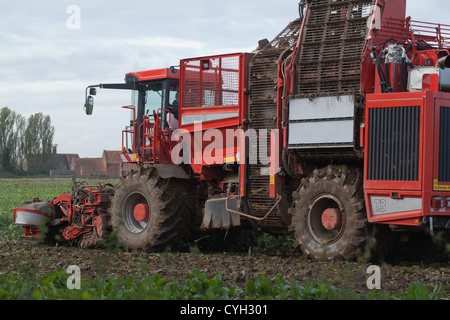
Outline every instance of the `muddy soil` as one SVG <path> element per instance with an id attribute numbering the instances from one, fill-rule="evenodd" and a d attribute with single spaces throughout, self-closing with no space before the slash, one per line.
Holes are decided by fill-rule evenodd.
<path id="1" fill-rule="evenodd" d="M 366 282 L 368 277 L 367 268 L 372 263 L 348 262 L 313 262 L 298 255 L 283 256 L 258 252 L 170 252 L 160 253 L 126 252 L 122 250 L 84 249 L 69 247 L 53 247 L 35 243 L 21 242 L 4 242 L 0 243 L 0 272 L 18 274 L 30 269 L 42 274 L 48 273 L 58 267 L 65 268 L 71 265 L 76 265 L 81 268 L 82 276 L 86 279 L 97 277 L 107 278 L 116 277 L 124 277 L 130 274 L 139 276 L 145 273 L 162 275 L 166 278 L 183 281 L 188 279 L 187 274 L 196 268 L 211 277 L 220 272 L 225 283 L 238 285 L 243 284 L 249 279 L 254 279 L 259 274 L 263 273 L 270 276 L 280 275 L 288 280 L 294 280 L 304 285 L 306 278 L 315 279 L 325 278 L 336 287 L 351 290 L 356 293 L 369 294 Z M 450 299 L 450 266 L 448 262 L 402 261 L 398 263 L 381 263 L 381 293 L 387 294 L 405 292 L 409 286 L 419 280 L 432 288 L 439 283 L 442 287 L 441 299 Z"/>

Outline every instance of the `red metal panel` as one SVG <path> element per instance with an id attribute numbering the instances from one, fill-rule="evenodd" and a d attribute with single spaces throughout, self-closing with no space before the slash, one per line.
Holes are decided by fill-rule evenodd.
<path id="1" fill-rule="evenodd" d="M 368 94 L 373 92 L 374 81 L 376 73 L 375 66 L 373 60 L 370 56 L 371 50 L 379 50 L 383 44 L 387 39 L 394 38 L 404 37 L 405 33 L 406 0 L 377 0 L 374 7 L 374 13 L 371 20 L 368 25 L 369 28 L 366 42 L 362 56 L 363 59 L 361 73 L 361 92 Z M 397 21 L 393 25 L 392 21 Z"/>
<path id="2" fill-rule="evenodd" d="M 437 74 L 425 74 L 424 76 L 423 74 L 422 89 L 424 91 L 432 91 L 436 92 L 439 91 L 439 75 Z"/>
<path id="3" fill-rule="evenodd" d="M 160 80 L 167 79 L 179 79 L 180 75 L 178 72 L 172 73 L 170 69 L 168 68 L 164 68 L 166 69 L 160 69 L 141 71 L 130 73 L 126 75 L 133 75 L 140 81 Z"/>
<path id="4" fill-rule="evenodd" d="M 369 222 L 415 226 L 419 225 L 425 216 L 450 216 L 450 208 L 437 209 L 431 208 L 432 198 L 440 196 L 446 200 L 450 195 L 450 182 L 441 182 L 437 180 L 439 172 L 439 165 L 440 107 L 450 107 L 450 96 L 447 92 L 423 92 L 373 95 L 368 95 L 366 113 L 364 190 L 368 217 Z M 376 108 L 403 107 L 420 105 L 420 136 L 419 177 L 418 181 L 374 181 L 368 180 L 368 171 L 369 145 L 370 139 L 369 135 L 370 125 L 369 117 L 370 109 Z M 397 202 L 395 210 L 391 208 L 384 213 L 383 203 L 377 209 L 372 206 L 378 206 L 378 201 Z M 411 205 L 401 209 L 402 202 L 415 202 L 415 208 L 411 209 Z"/>
<path id="5" fill-rule="evenodd" d="M 220 165 L 228 162 L 238 163 L 237 152 L 241 153 L 241 160 L 245 157 L 243 153 L 244 148 L 239 149 L 237 144 L 232 147 L 226 146 L 227 131 L 235 133 L 239 128 L 244 130 L 248 127 L 244 120 L 248 117 L 248 101 L 246 91 L 248 84 L 248 63 L 253 55 L 245 53 L 230 54 L 196 58 L 182 60 L 180 64 L 180 111 L 179 120 L 181 129 L 186 130 L 191 133 L 192 149 L 192 167 L 195 172 L 201 173 L 203 166 Z M 217 129 L 221 132 L 224 144 L 220 149 L 216 148 L 205 159 L 204 150 L 213 142 L 207 141 L 196 142 L 202 147 L 195 150 L 194 145 L 196 140 L 203 139 L 204 131 L 212 129 Z M 242 187 L 245 183 L 245 164 L 240 164 L 240 181 Z M 245 195 L 245 188 L 240 188 L 240 196 Z M 201 161 L 197 160 L 200 155 Z"/>
<path id="6" fill-rule="evenodd" d="M 232 106 L 241 107 L 244 102 L 243 89 L 246 88 L 247 70 L 246 65 L 252 54 L 239 53 L 181 60 L 181 85 L 180 92 L 181 110 L 189 108 L 211 107 L 218 106 Z"/>
<path id="7" fill-rule="evenodd" d="M 365 188 L 372 189 L 382 189 L 405 190 L 420 190 L 422 185 L 423 167 L 423 145 L 424 139 L 423 135 L 420 136 L 419 165 L 419 180 L 410 182 L 400 181 L 374 181 L 368 180 L 367 174 L 368 172 L 369 139 L 370 139 L 369 133 L 370 129 L 369 118 L 369 113 L 371 109 L 380 108 L 398 107 L 419 106 L 420 108 L 420 131 L 423 132 L 424 124 L 424 101 L 425 95 L 422 91 L 415 93 L 402 93 L 378 94 L 368 95 L 366 107 L 365 139 L 365 164 L 364 169 Z"/>
<path id="8" fill-rule="evenodd" d="M 244 72 L 241 76 L 240 83 L 241 90 L 240 91 L 240 103 L 241 107 L 239 120 L 240 124 L 240 128 L 245 132 L 248 128 L 248 122 L 245 121 L 249 118 L 248 109 L 248 90 L 249 80 L 249 76 L 248 72 Z M 236 151 L 239 152 L 239 159 L 236 159 L 239 164 L 239 194 L 241 198 L 246 196 L 247 170 L 247 165 L 245 162 L 246 156 L 247 158 L 246 151 L 245 140 L 241 140 L 241 144 L 240 149 Z M 241 61 L 240 66 L 240 70 L 248 70 L 248 66 L 253 54 L 245 54 Z"/>
<path id="9" fill-rule="evenodd" d="M 429 120 L 427 111 L 430 112 L 426 99 L 427 93 L 421 92 L 415 93 L 402 93 L 380 94 L 368 95 L 366 106 L 365 142 L 364 187 L 367 213 L 369 222 L 374 223 L 386 223 L 404 225 L 418 225 L 423 215 L 423 198 L 424 168 L 425 139 L 428 137 L 425 130 L 430 125 L 425 123 Z M 417 181 L 377 181 L 368 179 L 368 164 L 370 156 L 369 143 L 383 143 L 380 141 L 374 141 L 370 139 L 370 110 L 384 108 L 400 108 L 415 107 L 420 107 L 420 124 L 419 128 L 420 132 L 418 166 L 418 177 Z M 409 205 L 412 201 L 413 206 Z"/>
<path id="10" fill-rule="evenodd" d="M 440 131 L 445 128 L 440 128 L 440 124 L 441 108 L 450 108 L 450 94 L 445 100 L 442 96 L 438 98 L 436 97 L 434 105 L 434 123 L 433 127 L 434 129 L 433 133 L 434 137 L 434 149 L 433 154 L 435 155 L 432 160 L 433 165 L 432 182 L 432 186 L 431 190 L 439 192 L 433 195 L 437 196 L 442 195 L 446 196 L 450 196 L 449 192 L 450 190 L 450 182 L 439 181 L 439 166 L 440 144 Z M 442 191 L 446 191 L 448 193 L 442 193 Z"/>

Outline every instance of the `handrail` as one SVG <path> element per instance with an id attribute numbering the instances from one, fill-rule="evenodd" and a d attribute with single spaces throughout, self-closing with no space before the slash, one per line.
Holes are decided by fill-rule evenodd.
<path id="1" fill-rule="evenodd" d="M 132 133 L 133 135 L 133 141 L 132 152 L 135 153 L 136 153 L 136 111 L 136 107 L 133 105 L 128 105 L 126 106 L 122 106 L 123 109 L 129 109 L 133 111 L 133 128 L 131 131 L 130 129 L 122 130 L 122 148 L 124 148 L 124 136 L 123 138 L 124 133 Z"/>
<path id="2" fill-rule="evenodd" d="M 238 195 L 231 195 L 227 197 L 225 202 L 226 206 L 226 210 L 233 213 L 252 219 L 257 221 L 261 221 L 266 219 L 279 203 L 281 201 L 281 197 L 278 199 L 274 205 L 267 213 L 264 217 L 257 217 L 241 212 L 233 210 L 228 208 L 228 200 L 231 198 L 241 197 Z"/>

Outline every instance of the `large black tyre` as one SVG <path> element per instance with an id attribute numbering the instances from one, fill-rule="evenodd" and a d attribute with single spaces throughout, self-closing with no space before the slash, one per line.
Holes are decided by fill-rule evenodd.
<path id="1" fill-rule="evenodd" d="M 183 181 L 176 179 L 164 179 L 160 177 L 156 169 L 152 168 L 144 171 L 132 173 L 123 179 L 117 188 L 111 202 L 110 212 L 113 231 L 116 232 L 119 243 L 127 250 L 159 251 L 167 249 L 181 249 L 186 243 L 191 230 L 192 218 L 192 209 L 193 198 L 188 195 L 189 190 Z M 145 217 L 136 218 L 136 206 L 141 206 L 141 213 L 144 204 L 147 208 Z"/>
<path id="2" fill-rule="evenodd" d="M 293 193 L 293 205 L 289 212 L 293 215 L 290 230 L 294 240 L 294 246 L 309 258 L 316 261 L 321 260 L 351 260 L 362 254 L 361 250 L 368 239 L 367 220 L 364 208 L 362 188 L 361 170 L 354 168 L 350 169 L 346 166 L 330 166 L 320 170 L 315 170 L 311 176 L 303 180 L 298 190 Z M 334 224 L 327 224 L 325 214 L 330 214 L 333 218 Z"/>

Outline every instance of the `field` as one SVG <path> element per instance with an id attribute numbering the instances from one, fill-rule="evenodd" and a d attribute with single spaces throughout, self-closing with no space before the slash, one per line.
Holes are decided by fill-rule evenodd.
<path id="1" fill-rule="evenodd" d="M 168 252 L 160 253 L 126 252 L 116 247 L 104 249 L 83 249 L 67 247 L 52 247 L 21 241 L 21 228 L 11 225 L 12 208 L 26 200 L 36 197 L 47 200 L 71 189 L 72 181 L 68 179 L 0 179 L 0 299 L 108 299 L 115 300 L 138 299 L 187 300 L 219 299 L 228 300 L 241 299 L 310 300 L 351 299 L 363 300 L 450 299 L 450 266 L 447 259 L 431 260 L 422 259 L 387 261 L 379 262 L 381 288 L 372 290 L 368 288 L 372 273 L 368 272 L 369 262 L 311 262 L 292 250 L 290 238 L 262 235 L 254 247 L 244 252 L 224 251 L 202 251 L 193 242 L 188 252 Z M 80 289 L 70 290 L 67 285 L 72 274 L 66 271 L 70 265 L 79 268 Z"/>

